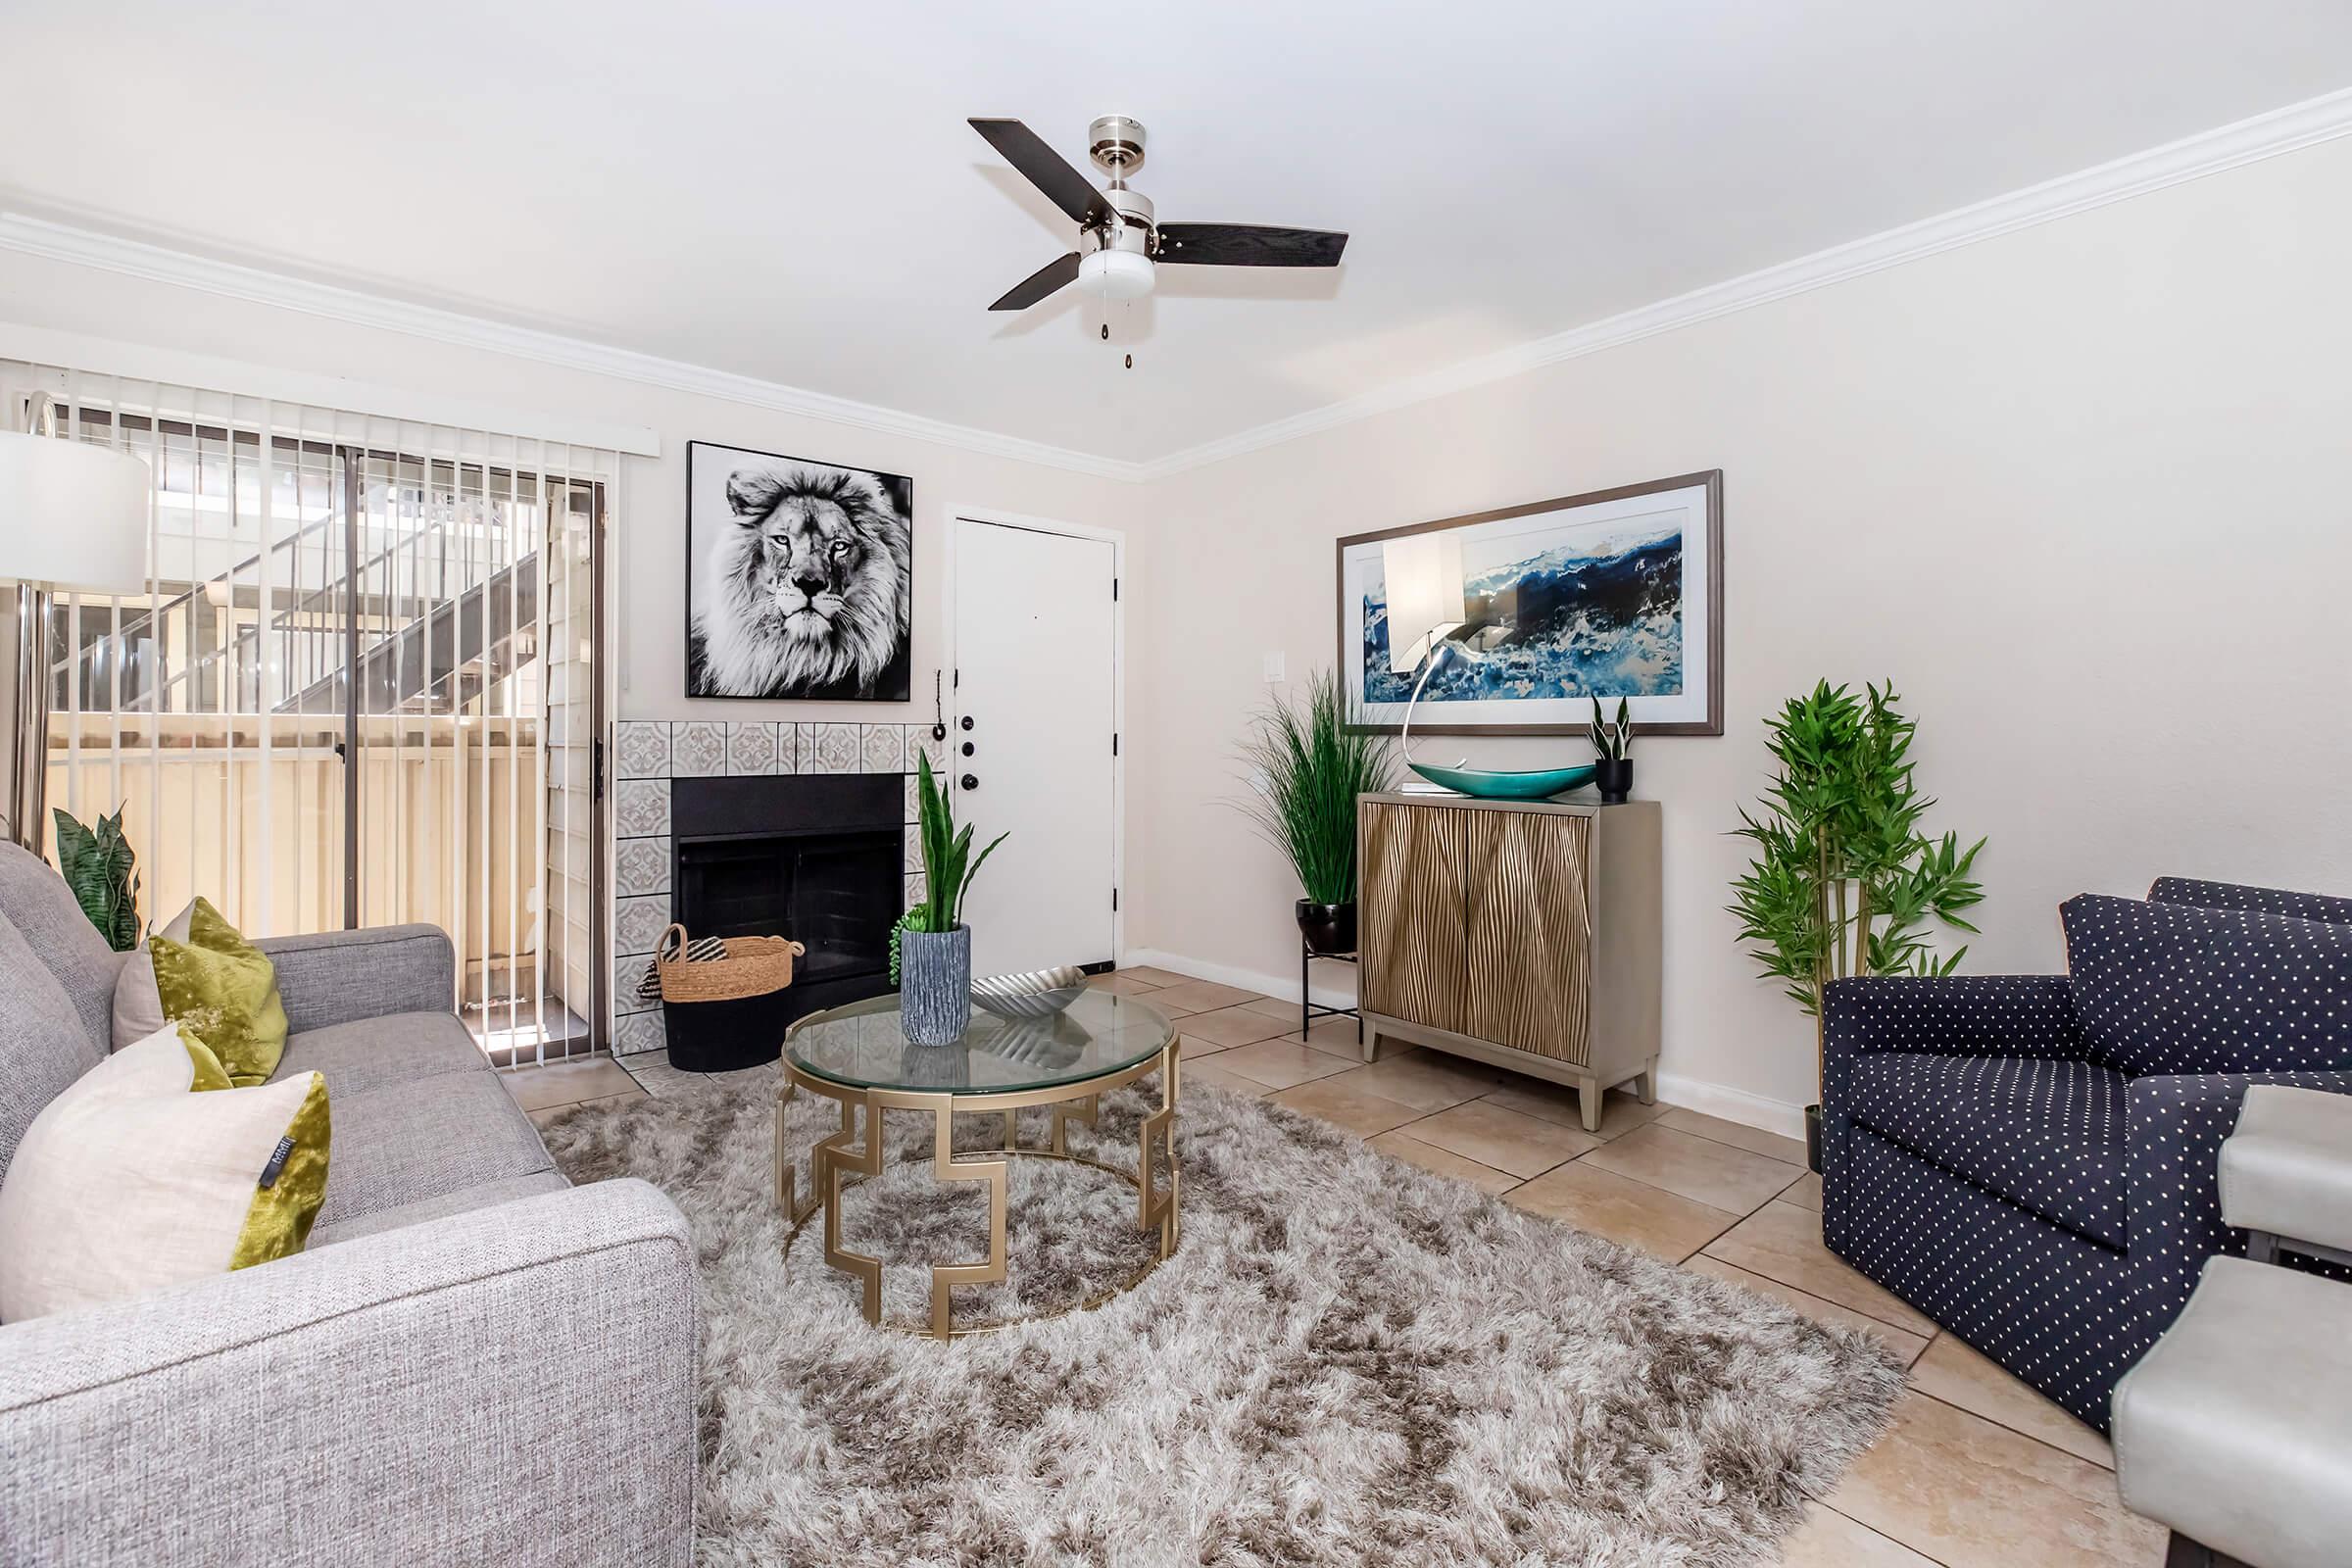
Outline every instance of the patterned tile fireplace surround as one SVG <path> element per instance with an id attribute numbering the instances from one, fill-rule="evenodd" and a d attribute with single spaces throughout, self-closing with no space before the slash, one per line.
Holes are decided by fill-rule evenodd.
<path id="1" fill-rule="evenodd" d="M 611 825 L 615 848 L 611 930 L 613 936 L 612 1051 L 622 1055 L 664 1049 L 659 1005 L 638 1001 L 635 992 L 662 930 L 669 924 L 671 904 L 671 790 L 673 778 L 742 775 L 877 773 L 904 775 L 905 821 L 915 820 L 914 769 L 920 753 L 929 752 L 935 770 L 945 770 L 945 743 L 933 741 L 929 724 L 827 722 L 622 719 L 616 725 Z M 921 893 L 918 839 L 911 830 L 906 835 L 906 890 L 909 904 Z"/>

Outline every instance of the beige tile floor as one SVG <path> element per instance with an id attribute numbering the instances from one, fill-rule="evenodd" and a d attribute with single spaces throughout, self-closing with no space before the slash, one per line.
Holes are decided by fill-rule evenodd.
<path id="1" fill-rule="evenodd" d="M 1598 1133 L 1584 1133 L 1570 1091 L 1428 1051 L 1388 1049 L 1377 1064 L 1362 1063 L 1350 1019 L 1322 1020 L 1302 1038 L 1293 1005 L 1238 989 L 1142 967 L 1097 981 L 1166 1007 L 1184 1039 L 1185 1081 L 1272 1100 L 1345 1128 L 1390 1155 L 1472 1183 L 1516 1204 L 1775 1298 L 1819 1320 L 1878 1334 L 1912 1369 L 1893 1426 L 1786 1544 L 1788 1568 L 2155 1568 L 2164 1558 L 2164 1533 L 2121 1507 L 2107 1441 L 1836 1257 L 1819 1240 L 1821 1191 L 1795 1141 L 1681 1108 L 1612 1093 Z M 536 1120 L 573 1103 L 655 1091 L 686 1078 L 656 1057 L 564 1063 L 508 1074 L 509 1088 Z"/>

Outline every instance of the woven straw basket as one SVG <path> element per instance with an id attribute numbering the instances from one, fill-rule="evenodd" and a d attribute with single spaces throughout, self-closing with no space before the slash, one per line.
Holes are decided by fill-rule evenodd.
<path id="1" fill-rule="evenodd" d="M 794 957 L 805 953 L 804 944 L 778 937 L 728 937 L 725 957 L 693 962 L 687 959 L 688 939 L 684 925 L 674 922 L 666 928 L 658 947 L 655 963 L 664 1003 L 724 1002 L 771 994 L 792 985 Z"/>

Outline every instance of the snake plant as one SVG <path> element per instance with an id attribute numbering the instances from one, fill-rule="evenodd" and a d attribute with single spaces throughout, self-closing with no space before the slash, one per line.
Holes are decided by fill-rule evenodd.
<path id="1" fill-rule="evenodd" d="M 981 865 L 1007 835 L 1001 833 L 974 857 L 971 852 L 973 830 L 970 825 L 956 826 L 950 799 L 935 779 L 927 752 L 918 758 L 918 831 L 926 878 L 925 898 L 905 913 L 892 929 L 889 964 L 894 985 L 899 980 L 901 932 L 906 931 L 940 933 L 952 931 L 960 924 L 962 900 Z"/>
<path id="2" fill-rule="evenodd" d="M 139 889 L 135 856 L 123 833 L 123 808 L 86 826 L 61 808 L 53 808 L 59 867 L 82 910 L 117 953 L 136 949 L 140 934 L 135 903 Z"/>

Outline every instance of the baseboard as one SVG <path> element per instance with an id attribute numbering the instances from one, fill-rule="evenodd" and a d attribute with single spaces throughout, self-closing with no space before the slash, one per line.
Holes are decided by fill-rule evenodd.
<path id="1" fill-rule="evenodd" d="M 1802 1141 L 1805 1133 L 1803 1107 L 1725 1086 L 1661 1070 L 1657 1090 L 1659 1098 L 1674 1104 L 1771 1133 Z"/>
<path id="2" fill-rule="evenodd" d="M 1120 960 L 1120 967 L 1152 966 L 1204 980 L 1250 990 L 1286 1001 L 1297 1001 L 1296 976 L 1282 977 L 1236 966 L 1212 963 L 1153 949 L 1130 950 Z M 1357 999 L 1352 983 L 1343 990 L 1322 982 L 1310 984 L 1310 998 L 1317 1005 L 1353 1007 Z M 1352 968 L 1326 962 L 1317 966 L 1324 969 Z"/>
<path id="3" fill-rule="evenodd" d="M 1661 1070 L 1657 1090 L 1659 1097 L 1672 1103 L 1750 1127 L 1800 1140 L 1804 1137 L 1803 1107 L 1729 1087 Z M 1196 978 L 1247 989 L 1289 1001 L 1297 1000 L 1296 980 L 1237 966 L 1209 962 L 1155 949 L 1131 950 L 1121 960 L 1121 967 L 1152 966 Z M 1311 999 L 1320 1005 L 1353 1005 L 1355 997 L 1352 987 L 1343 991 L 1319 982 L 1310 985 Z"/>

